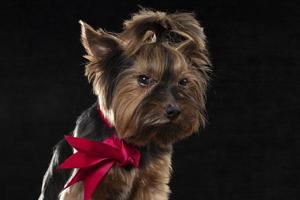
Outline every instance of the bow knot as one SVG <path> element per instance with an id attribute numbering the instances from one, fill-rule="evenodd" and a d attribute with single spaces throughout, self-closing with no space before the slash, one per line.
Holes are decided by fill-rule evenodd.
<path id="1" fill-rule="evenodd" d="M 67 169 L 78 168 L 78 170 L 74 177 L 69 181 L 65 188 L 66 188 L 80 181 L 83 181 L 84 187 L 84 200 L 89 200 L 97 186 L 105 176 L 110 169 L 116 164 L 122 167 L 129 165 L 131 165 L 134 167 L 138 167 L 141 155 L 139 151 L 134 147 L 126 143 L 119 139 L 116 135 L 112 135 L 112 136 L 108 138 L 101 142 L 91 141 L 87 139 L 81 138 L 77 138 L 70 136 L 65 136 L 66 141 L 73 147 L 78 151 L 72 155 L 61 164 L 60 163 L 59 169 Z"/>

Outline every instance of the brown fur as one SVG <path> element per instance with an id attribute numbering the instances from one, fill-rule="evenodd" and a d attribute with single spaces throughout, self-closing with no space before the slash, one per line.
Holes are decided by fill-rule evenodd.
<path id="1" fill-rule="evenodd" d="M 164 153 L 153 154 L 143 166 L 136 169 L 127 170 L 116 166 L 110 171 L 98 188 L 94 195 L 94 199 L 113 199 L 124 200 L 128 199 L 145 200 L 167 200 L 170 192 L 168 185 L 171 172 L 171 164 L 172 144 L 198 131 L 205 123 L 205 94 L 209 77 L 210 65 L 203 29 L 191 13 L 175 13 L 171 14 L 144 9 L 133 15 L 131 19 L 124 22 L 124 31 L 118 34 L 105 32 L 102 28 L 96 31 L 82 21 L 82 42 L 87 52 L 86 58 L 90 61 L 86 67 L 86 75 L 93 85 L 93 89 L 98 97 L 102 111 L 114 126 L 119 137 L 132 144 L 143 147 L 153 143 L 163 149 Z M 82 199 L 82 187 L 79 183 L 60 194 L 62 199 Z M 164 116 L 166 106 L 175 104 L 182 109 L 179 117 L 171 121 Z M 145 87 L 140 86 L 137 80 L 141 74 L 150 77 L 150 83 Z M 188 81 L 185 85 L 181 83 L 184 79 Z"/>
<path id="2" fill-rule="evenodd" d="M 141 168 L 133 169 L 129 171 L 123 168 L 115 167 L 110 171 L 102 182 L 98 187 L 95 192 L 93 196 L 93 200 L 108 200 L 106 199 L 121 200 L 167 200 L 170 193 L 170 190 L 168 184 L 170 179 L 171 171 L 171 152 L 165 155 L 154 159 L 147 165 Z M 60 200 L 83 200 L 83 188 L 82 183 L 78 183 L 63 191 L 60 197 Z"/>

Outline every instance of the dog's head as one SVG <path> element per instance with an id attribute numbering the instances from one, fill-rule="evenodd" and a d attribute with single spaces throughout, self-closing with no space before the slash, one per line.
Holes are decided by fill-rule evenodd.
<path id="1" fill-rule="evenodd" d="M 138 145 L 144 145 L 151 141 L 164 145 L 169 144 L 192 134 L 205 125 L 205 96 L 210 68 L 210 63 L 205 43 L 205 36 L 200 25 L 191 13 L 176 13 L 170 14 L 142 9 L 129 20 L 124 22 L 124 30 L 120 33 L 109 33 L 101 29 L 95 30 L 88 25 L 82 22 L 82 42 L 87 52 L 86 58 L 90 61 L 86 66 L 86 75 L 93 85 L 93 89 L 99 100 L 101 110 L 115 127 L 119 137 L 130 143 Z"/>

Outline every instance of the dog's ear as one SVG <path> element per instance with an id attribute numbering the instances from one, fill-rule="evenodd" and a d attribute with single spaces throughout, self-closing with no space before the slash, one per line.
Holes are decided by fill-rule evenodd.
<path id="1" fill-rule="evenodd" d="M 157 37 L 154 31 L 148 30 L 144 35 L 142 41 L 142 43 L 146 43 L 150 44 L 151 43 L 155 43 L 157 41 Z"/>
<path id="2" fill-rule="evenodd" d="M 176 47 L 176 49 L 184 55 L 185 55 L 188 60 L 190 60 L 194 67 L 198 70 L 206 77 L 208 77 L 208 73 L 211 72 L 211 65 L 212 65 L 209 58 L 207 49 L 203 46 L 201 46 L 194 40 L 190 38 L 189 38 L 179 43 Z"/>
<path id="3" fill-rule="evenodd" d="M 181 42 L 177 44 L 176 43 L 175 49 L 176 49 L 184 54 L 188 55 L 189 54 L 195 51 L 198 51 L 197 46 L 194 41 L 195 40 L 187 39 L 185 40 L 184 40 Z"/>
<path id="4" fill-rule="evenodd" d="M 81 25 L 81 40 L 84 47 L 85 48 L 88 55 L 86 58 L 91 59 L 91 57 L 94 59 L 99 60 L 103 58 L 103 56 L 107 55 L 108 54 L 114 50 L 122 48 L 121 47 L 121 43 L 119 39 L 117 37 L 110 33 L 108 33 L 101 29 L 95 30 L 90 26 L 84 22 L 80 20 L 79 22 Z"/>
<path id="5" fill-rule="evenodd" d="M 170 41 L 174 41 L 173 45 L 178 51 L 182 53 L 193 62 L 194 66 L 195 66 L 202 71 L 207 71 L 207 69 L 202 66 L 210 66 L 211 64 L 209 58 L 208 51 L 206 47 L 206 37 L 203 28 L 200 24 L 196 19 L 194 13 L 175 13 L 168 16 L 172 24 L 173 29 L 172 32 L 174 33 L 169 36 L 171 37 Z"/>

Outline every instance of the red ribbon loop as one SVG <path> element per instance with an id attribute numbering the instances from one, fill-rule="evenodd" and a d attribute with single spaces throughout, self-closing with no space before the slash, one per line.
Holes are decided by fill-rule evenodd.
<path id="1" fill-rule="evenodd" d="M 87 139 L 81 138 L 77 138 L 70 136 L 65 136 L 66 141 L 73 147 L 78 151 L 72 155 L 59 165 L 59 169 L 69 169 L 78 168 L 78 170 L 74 177 L 68 183 L 65 188 L 66 188 L 80 181 L 83 181 L 84 187 L 84 200 L 89 200 L 97 186 L 105 176 L 107 173 L 114 165 L 116 163 L 120 166 L 124 166 L 131 165 L 134 167 L 138 167 L 141 155 L 139 151 L 133 146 L 125 143 L 121 140 L 115 135 L 114 135 L 101 142 L 93 141 Z"/>

